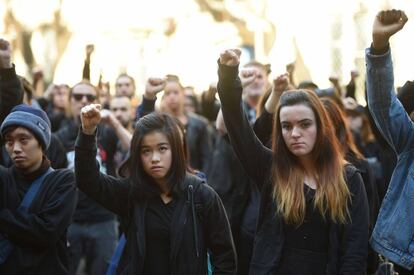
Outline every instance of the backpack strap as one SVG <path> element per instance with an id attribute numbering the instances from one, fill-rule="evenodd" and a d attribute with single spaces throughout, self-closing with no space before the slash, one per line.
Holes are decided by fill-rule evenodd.
<path id="1" fill-rule="evenodd" d="M 46 172 L 39 177 L 33 181 L 29 189 L 26 193 L 20 205 L 19 204 L 18 210 L 22 211 L 27 212 L 32 202 L 38 191 L 42 185 L 46 176 L 50 174 L 54 169 L 50 167 Z"/>
<path id="2" fill-rule="evenodd" d="M 126 243 L 126 239 L 125 234 L 122 234 L 117 245 L 114 253 L 111 258 L 110 263 L 107 270 L 106 275 L 115 275 L 116 273 L 117 268 L 119 264 L 120 259 Z"/>

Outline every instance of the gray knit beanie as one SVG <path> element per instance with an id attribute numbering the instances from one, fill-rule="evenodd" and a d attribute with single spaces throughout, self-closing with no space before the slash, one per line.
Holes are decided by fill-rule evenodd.
<path id="1" fill-rule="evenodd" d="M 21 126 L 31 131 L 37 139 L 42 146 L 42 148 L 47 149 L 49 146 L 51 138 L 51 124 L 49 119 L 47 115 L 43 110 L 36 108 L 30 106 L 25 104 L 21 104 L 16 106 L 12 109 L 10 113 L 5 119 L 1 125 L 0 130 L 3 137 L 7 129 L 12 126 Z"/>

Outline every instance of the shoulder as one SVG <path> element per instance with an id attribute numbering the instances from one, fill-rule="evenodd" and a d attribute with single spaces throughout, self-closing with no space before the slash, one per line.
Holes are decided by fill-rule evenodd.
<path id="1" fill-rule="evenodd" d="M 350 164 L 345 164 L 344 169 L 345 180 L 351 193 L 353 193 L 360 192 L 364 187 L 362 178 L 361 173 L 354 165 Z"/>
<path id="2" fill-rule="evenodd" d="M 197 114 L 192 113 L 188 113 L 190 114 L 187 114 L 189 120 L 188 122 L 189 124 L 193 124 L 194 126 L 205 127 L 208 125 L 208 120 L 203 117 Z"/>
<path id="3" fill-rule="evenodd" d="M 56 185 L 63 185 L 67 184 L 75 186 L 75 176 L 73 170 L 64 168 L 66 169 L 56 169 L 46 176 L 45 181 L 52 182 Z"/>
<path id="4" fill-rule="evenodd" d="M 187 191 L 190 188 L 194 189 L 193 190 L 196 201 L 202 202 L 204 204 L 208 204 L 214 201 L 215 201 L 218 196 L 217 194 L 212 187 L 208 185 L 205 178 L 202 178 L 198 176 L 187 173 L 186 176 L 185 180 L 185 184 L 187 187 Z"/>

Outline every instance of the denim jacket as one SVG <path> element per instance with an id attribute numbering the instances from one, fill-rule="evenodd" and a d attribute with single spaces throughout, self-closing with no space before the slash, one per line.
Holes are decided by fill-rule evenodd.
<path id="1" fill-rule="evenodd" d="M 393 68 L 390 49 L 384 55 L 372 55 L 370 49 L 366 49 L 368 107 L 380 132 L 395 152 L 398 158 L 387 192 L 384 198 L 370 242 L 373 249 L 397 264 L 408 269 L 412 269 L 414 265 L 414 124 L 397 98 L 394 88 Z"/>

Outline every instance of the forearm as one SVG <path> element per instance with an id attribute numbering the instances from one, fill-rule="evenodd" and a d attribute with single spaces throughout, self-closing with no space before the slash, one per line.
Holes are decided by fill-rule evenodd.
<path id="1" fill-rule="evenodd" d="M 375 55 L 371 53 L 371 49 L 366 49 L 367 75 L 367 89 L 368 107 L 377 126 L 383 136 L 394 150 L 399 154 L 404 151 L 410 149 L 408 141 L 413 139 L 414 131 L 412 122 L 405 110 L 397 98 L 394 87 L 393 67 L 391 57 L 391 52 L 389 51 L 382 55 Z"/>
<path id="2" fill-rule="evenodd" d="M 75 175 L 76 183 L 80 190 L 81 190 L 91 198 L 101 204 L 106 208 L 118 215 L 124 214 L 127 207 L 128 193 L 128 184 L 126 184 L 119 179 L 100 173 L 99 169 L 99 165 L 96 159 L 97 148 L 95 135 L 88 135 L 80 132 L 76 141 L 75 150 Z"/>
<path id="3" fill-rule="evenodd" d="M 268 113 L 272 114 L 276 112 L 277 104 L 278 104 L 281 93 L 279 92 L 272 91 L 270 94 L 270 95 L 265 104 L 265 108 Z"/>
<path id="4" fill-rule="evenodd" d="M 23 102 L 23 89 L 21 83 L 16 74 L 14 66 L 11 68 L 0 69 L 0 123 L 3 122 L 4 118 L 8 115 L 13 107 Z"/>
<path id="5" fill-rule="evenodd" d="M 222 110 L 223 116 L 234 151 L 248 174 L 254 182 L 260 185 L 264 183 L 265 175 L 264 171 L 266 172 L 268 167 L 271 162 L 271 154 L 261 143 L 257 138 L 254 133 L 243 110 L 241 99 L 242 90 L 240 81 L 237 75 L 238 69 L 221 65 L 219 68 L 219 75 L 218 90 L 222 105 Z"/>
<path id="6" fill-rule="evenodd" d="M 117 120 L 116 120 L 112 122 L 111 125 L 114 130 L 116 135 L 121 143 L 122 149 L 126 151 L 130 150 L 130 146 L 132 138 L 132 134 Z"/>

